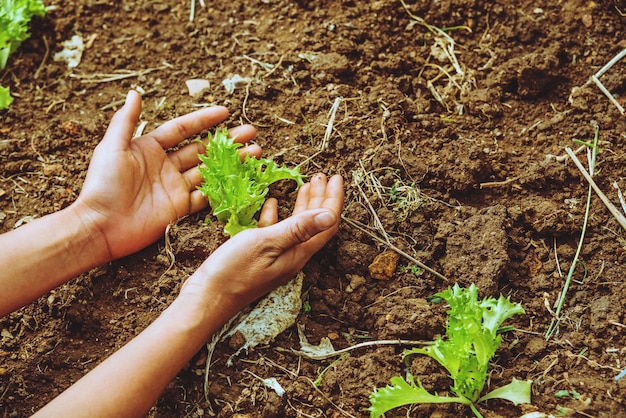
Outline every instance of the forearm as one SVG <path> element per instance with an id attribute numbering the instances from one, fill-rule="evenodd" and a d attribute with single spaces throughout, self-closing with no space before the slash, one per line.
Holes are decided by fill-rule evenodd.
<path id="1" fill-rule="evenodd" d="M 103 362 L 36 414 L 43 417 L 137 417 L 144 416 L 154 404 L 167 385 L 209 339 L 211 335 L 219 330 L 223 324 L 221 311 L 230 311 L 229 307 L 222 309 L 222 301 L 218 298 L 207 304 L 193 299 L 178 299 L 152 324 L 125 346 Z"/>
<path id="2" fill-rule="evenodd" d="M 60 211 L 43 217 L 0 236 L 0 294 L 0 317 L 5 315 L 29 303 L 38 297 L 84 272 L 109 260 L 108 250 L 104 241 L 93 227 L 85 224 L 74 205 Z"/>

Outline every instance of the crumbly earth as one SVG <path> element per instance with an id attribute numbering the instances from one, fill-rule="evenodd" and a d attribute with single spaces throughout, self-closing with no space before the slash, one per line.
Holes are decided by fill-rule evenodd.
<path id="1" fill-rule="evenodd" d="M 197 5 L 190 22 L 191 1 L 52 0 L 46 19 L 34 21 L 32 36 L 10 60 L 0 78 L 17 96 L 9 111 L 0 112 L 0 231 L 7 231 L 69 205 L 79 194 L 92 152 L 129 88 L 143 90 L 145 130 L 204 105 L 221 104 L 232 110 L 227 126 L 250 122 L 259 128 L 258 142 L 277 162 L 298 165 L 307 176 L 319 171 L 345 176 L 347 199 L 341 231 L 304 269 L 304 309 L 297 321 L 312 345 L 328 337 L 336 350 L 376 340 L 431 340 L 444 331 L 445 307 L 429 301 L 430 296 L 454 284 L 477 284 L 482 296 L 503 294 L 522 304 L 526 312 L 505 322 L 512 327 L 493 361 L 487 386 L 494 389 L 515 379 L 532 379 L 532 404 L 515 406 L 495 399 L 477 406 L 486 417 L 515 417 L 534 412 L 563 416 L 603 417 L 626 416 L 626 379 L 614 380 L 625 366 L 626 233 L 593 192 L 586 233 L 555 333 L 546 338 L 564 282 L 573 261 L 583 227 L 588 184 L 564 151 L 593 141 L 596 126 L 599 132 L 595 182 L 621 210 L 614 182 L 626 191 L 626 119 L 589 78 L 626 47 L 624 0 L 566 0 L 551 2 L 488 0 L 388 1 L 216 0 Z M 138 253 L 92 270 L 0 321 L 0 417 L 22 417 L 31 414 L 140 332 L 174 299 L 184 279 L 225 239 L 217 223 L 204 224 L 209 210 L 176 222 L 162 240 Z M 297 354 L 300 344 L 295 324 L 272 342 L 226 362 L 242 342 L 235 339 L 218 343 L 213 354 L 207 396 L 203 389 L 207 351 L 203 349 L 174 380 L 150 412 L 150 417 L 367 417 L 370 392 L 409 369 L 429 391 L 446 395 L 451 383 L 444 370 L 424 356 L 403 363 L 401 344 L 366 346 L 320 361 Z M 447 404 L 401 407 L 386 416 L 472 416 L 468 408 Z M 403 253 L 389 280 L 372 279 L 367 265 L 390 246 Z M 626 60 L 619 61 L 599 79 L 623 106 L 626 93 Z M 80 64 L 72 70 L 53 57 L 73 35 L 81 35 L 86 45 Z M 290 184 L 271 190 L 280 201 L 282 216 L 288 215 L 294 198 Z M 185 80 L 208 79 L 211 88 L 196 98 L 189 96 Z M 249 80 L 228 93 L 222 82 L 236 74 Z M 286 392 L 281 398 L 261 380 L 274 376 Z M 577 156 L 586 167 L 586 151 L 581 149 Z M 416 266 L 416 259 L 439 274 Z"/>

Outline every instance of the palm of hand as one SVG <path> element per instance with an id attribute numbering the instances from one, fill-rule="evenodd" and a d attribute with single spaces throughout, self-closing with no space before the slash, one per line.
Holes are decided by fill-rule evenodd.
<path id="1" fill-rule="evenodd" d="M 169 159 L 161 146 L 152 137 L 143 137 L 132 141 L 128 149 L 111 153 L 107 152 L 94 156 L 86 182 L 82 192 L 85 196 L 84 203 L 105 218 L 100 223 L 105 234 L 110 254 L 113 259 L 135 252 L 155 241 L 162 234 L 168 223 L 190 213 L 190 186 L 181 173 Z M 92 180 L 90 176 L 92 172 L 97 173 Z"/>
<path id="2" fill-rule="evenodd" d="M 197 155 L 204 150 L 204 145 L 194 142 L 168 154 L 166 150 L 177 145 L 182 141 L 224 120 L 229 113 L 222 107 L 208 108 L 177 118 L 162 125 L 149 134 L 131 140 L 141 109 L 140 99 L 136 93 L 130 92 L 125 107 L 116 113 L 102 142 L 97 146 L 82 190 L 78 200 L 83 208 L 84 222 L 96 225 L 96 230 L 104 237 L 111 259 L 118 258 L 140 250 L 160 237 L 169 223 L 205 207 L 208 203 L 196 188 L 201 180 L 196 167 L 199 161 Z M 239 142 L 246 142 L 254 137 L 255 131 L 250 125 L 236 128 Z M 254 146 L 243 151 L 255 155 L 260 155 L 260 147 Z"/>

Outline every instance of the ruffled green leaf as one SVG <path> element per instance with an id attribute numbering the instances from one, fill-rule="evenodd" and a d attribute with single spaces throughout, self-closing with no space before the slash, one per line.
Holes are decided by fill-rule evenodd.
<path id="1" fill-rule="evenodd" d="M 391 384 L 374 392 L 370 395 L 370 401 L 371 405 L 368 409 L 371 418 L 377 418 L 381 416 L 386 412 L 392 409 L 406 405 L 421 403 L 445 403 L 454 402 L 468 405 L 472 403 L 467 399 L 459 397 L 452 397 L 433 395 L 426 391 L 419 380 L 415 383 L 410 376 L 408 382 L 397 376 L 390 379 Z"/>
<path id="2" fill-rule="evenodd" d="M 206 155 L 198 155 L 202 163 L 198 168 L 203 181 L 198 188 L 207 198 L 215 216 L 218 220 L 226 223 L 224 230 L 226 234 L 232 236 L 246 229 L 256 227 L 257 222 L 254 218 L 264 203 L 271 184 L 280 180 L 289 179 L 296 181 L 299 188 L 303 183 L 303 177 L 296 168 L 292 169 L 278 165 L 271 160 L 266 158 L 259 159 L 248 156 L 241 162 L 238 150 L 242 145 L 234 142 L 234 138 L 229 138 L 227 129 L 218 129 L 213 137 L 209 132 L 209 138 Z"/>
<path id="3" fill-rule="evenodd" d="M 0 86 L 0 110 L 5 109 L 7 109 L 9 106 L 13 101 L 13 99 L 10 94 L 10 90 L 8 87 L 4 87 Z"/>
<path id="4" fill-rule="evenodd" d="M 516 405 L 524 403 L 531 403 L 531 391 L 532 381 L 530 380 L 523 381 L 513 378 L 511 383 L 493 390 L 489 392 L 479 399 L 480 402 L 490 399 L 498 398 L 508 400 Z"/>
<path id="5" fill-rule="evenodd" d="M 0 69 L 5 69 L 9 55 L 16 51 L 23 41 L 30 37 L 29 24 L 33 16 L 44 17 L 46 10 L 42 0 L 0 0 Z"/>
<path id="6" fill-rule="evenodd" d="M 473 403 L 497 397 L 516 403 L 530 403 L 530 381 L 519 381 L 515 379 L 509 384 L 501 388 L 496 389 L 481 397 L 488 373 L 489 364 L 502 342 L 502 338 L 498 331 L 503 321 L 518 313 L 525 313 L 520 304 L 513 303 L 502 295 L 497 299 L 489 297 L 479 301 L 477 287 L 473 284 L 465 290 L 457 285 L 435 295 L 449 304 L 448 317 L 445 336 L 437 338 L 431 346 L 406 350 L 402 356 L 421 354 L 430 356 L 448 371 L 453 381 L 451 390 L 458 398 L 447 398 L 428 394 L 419 383 L 415 385 L 404 382 L 402 378 L 391 378 L 393 386 L 380 390 L 370 398 L 373 403 L 371 411 L 378 412 L 383 410 L 382 405 L 390 409 L 410 403 L 433 403 L 435 396 L 438 402 L 459 402 L 458 399 L 469 406 L 476 416 L 481 416 Z"/>

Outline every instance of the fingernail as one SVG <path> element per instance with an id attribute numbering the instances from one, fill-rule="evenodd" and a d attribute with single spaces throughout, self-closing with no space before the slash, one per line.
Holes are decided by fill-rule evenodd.
<path id="1" fill-rule="evenodd" d="M 126 97 L 125 101 L 124 106 L 125 107 L 129 104 L 130 98 L 132 94 L 132 90 L 129 90 Z"/>
<path id="2" fill-rule="evenodd" d="M 328 229 L 329 228 L 335 224 L 336 220 L 335 216 L 332 212 L 326 211 L 315 216 L 315 222 L 318 227 L 322 230 Z"/>

